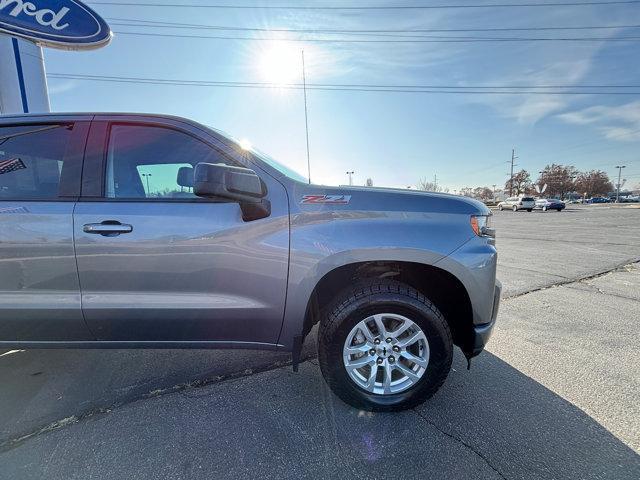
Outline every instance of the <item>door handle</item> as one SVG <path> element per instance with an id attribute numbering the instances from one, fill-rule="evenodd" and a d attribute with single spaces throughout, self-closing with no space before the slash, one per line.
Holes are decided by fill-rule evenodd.
<path id="1" fill-rule="evenodd" d="M 117 221 L 104 221 L 100 223 L 95 223 L 85 224 L 83 227 L 83 231 L 86 233 L 95 234 L 99 234 L 105 236 L 115 236 L 126 233 L 131 233 L 133 230 L 133 226 L 128 224 L 123 224 Z"/>

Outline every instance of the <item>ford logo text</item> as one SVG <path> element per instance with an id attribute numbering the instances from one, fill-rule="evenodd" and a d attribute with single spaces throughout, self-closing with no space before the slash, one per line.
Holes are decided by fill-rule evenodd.
<path id="1" fill-rule="evenodd" d="M 97 48 L 108 44 L 112 36 L 111 30 L 104 20 L 90 8 L 77 0 L 0 0 L 0 32 L 29 39 L 44 46 L 66 49 L 88 49 Z"/>

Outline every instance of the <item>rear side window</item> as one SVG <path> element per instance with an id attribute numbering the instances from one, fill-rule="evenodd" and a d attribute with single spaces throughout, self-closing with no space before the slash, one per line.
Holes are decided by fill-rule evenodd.
<path id="1" fill-rule="evenodd" d="M 140 199 L 189 199 L 197 198 L 193 192 L 193 171 L 196 164 L 200 162 L 233 164 L 225 156 L 207 144 L 187 134 L 170 128 L 144 125 L 113 124 L 110 130 L 107 154 L 105 193 L 107 198 Z"/>
<path id="2" fill-rule="evenodd" d="M 524 197 L 523 196 L 522 201 L 534 201 L 534 198 L 532 197 Z"/>
<path id="3" fill-rule="evenodd" d="M 29 125 L 0 127 L 0 200 L 40 200 L 58 199 L 59 190 L 65 162 L 65 154 L 71 138 L 73 125 Z"/>

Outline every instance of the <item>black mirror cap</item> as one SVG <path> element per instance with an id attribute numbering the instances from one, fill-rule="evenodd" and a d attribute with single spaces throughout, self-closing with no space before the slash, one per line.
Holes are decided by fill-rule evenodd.
<path id="1" fill-rule="evenodd" d="M 219 197 L 249 203 L 254 202 L 259 203 L 266 193 L 262 183 L 259 177 L 253 170 L 246 168 L 231 166 L 224 164 L 198 163 L 195 168 L 194 175 L 194 191 L 195 195 L 203 197 Z"/>
<path id="2" fill-rule="evenodd" d="M 250 169 L 222 164 L 198 163 L 195 168 L 193 182 L 195 195 L 202 197 L 214 197 L 223 198 L 239 202 L 244 221 L 252 221 L 271 216 L 271 203 L 265 198 L 266 194 L 266 189 L 259 177 L 254 171 Z"/>

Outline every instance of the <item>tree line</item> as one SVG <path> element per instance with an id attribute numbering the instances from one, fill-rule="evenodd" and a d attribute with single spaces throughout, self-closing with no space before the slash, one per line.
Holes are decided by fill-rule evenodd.
<path id="1" fill-rule="evenodd" d="M 536 180 L 532 181 L 530 173 L 524 169 L 514 173 L 513 177 L 505 182 L 505 191 L 511 191 L 512 196 L 523 194 L 537 194 L 536 185 L 541 190 L 547 184 L 544 196 L 565 198 L 567 194 L 575 193 L 581 196 L 591 197 L 607 195 L 615 189 L 606 172 L 599 170 L 593 170 L 581 172 L 571 165 L 550 164 L 546 166 L 540 173 Z"/>
<path id="2" fill-rule="evenodd" d="M 552 164 L 546 166 L 539 174 L 538 178 L 534 181 L 528 171 L 524 169 L 514 173 L 513 177 L 506 181 L 504 187 L 504 193 L 509 196 L 528 195 L 539 195 L 536 186 L 542 191 L 545 185 L 547 186 L 542 195 L 546 197 L 556 197 L 564 199 L 568 194 L 574 193 L 588 198 L 598 196 L 604 196 L 615 190 L 607 174 L 602 170 L 578 171 L 575 167 L 568 165 Z M 487 186 L 474 187 L 476 188 L 465 187 L 458 192 L 462 195 L 471 197 L 486 201 L 493 200 L 498 192 L 503 193 L 500 190 L 496 191 Z M 421 190 L 441 192 L 449 192 L 447 188 L 421 178 L 416 188 Z"/>

